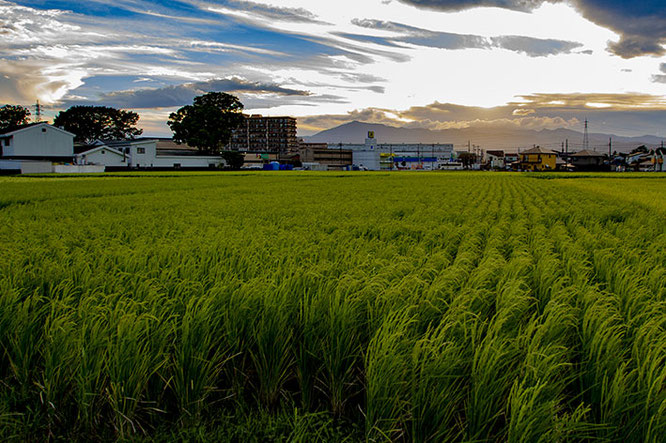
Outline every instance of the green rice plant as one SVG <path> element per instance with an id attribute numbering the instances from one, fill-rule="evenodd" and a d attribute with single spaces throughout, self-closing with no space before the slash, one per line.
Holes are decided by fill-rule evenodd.
<path id="1" fill-rule="evenodd" d="M 3 295 L 2 318 L 2 341 L 0 345 L 3 351 L 3 365 L 6 369 L 9 382 L 9 389 L 14 392 L 13 399 L 21 405 L 28 401 L 30 396 L 34 395 L 33 384 L 40 359 L 40 351 L 43 345 L 43 325 L 49 310 L 49 306 L 45 298 L 35 293 L 24 298 L 16 290 Z"/>
<path id="2" fill-rule="evenodd" d="M 233 357 L 226 348 L 227 344 L 221 324 L 223 317 L 219 309 L 220 305 L 214 299 L 193 297 L 189 299 L 181 320 L 174 334 L 175 338 L 174 349 L 169 362 L 169 372 L 173 374 L 170 383 L 171 390 L 177 399 L 181 418 L 185 420 L 199 420 L 208 398 L 214 391 L 220 389 L 217 384 L 221 372 L 227 362 Z"/>
<path id="3" fill-rule="evenodd" d="M 320 390 L 324 391 L 329 400 L 329 406 L 334 416 L 338 416 L 342 413 L 348 398 L 352 396 L 352 387 L 356 385 L 357 372 L 361 362 L 361 338 L 358 333 L 359 325 L 363 326 L 363 320 L 359 315 L 364 313 L 358 306 L 358 301 L 339 292 L 337 292 L 321 300 L 323 306 L 319 306 L 321 317 L 319 326 L 321 330 L 319 355 L 322 363 L 322 372 L 319 379 Z"/>
<path id="4" fill-rule="evenodd" d="M 410 409 L 409 402 L 409 381 L 410 369 L 409 356 L 413 343 L 410 337 L 410 330 L 414 321 L 406 311 L 390 314 L 371 340 L 368 346 L 365 358 L 366 399 L 365 422 L 366 438 L 371 441 L 389 441 L 404 438 L 407 430 Z"/>
<path id="5" fill-rule="evenodd" d="M 283 391 L 283 387 L 292 375 L 294 360 L 292 350 L 294 333 L 290 323 L 292 319 L 290 306 L 293 302 L 277 291 L 274 295 L 263 299 L 263 305 L 255 321 L 252 333 L 254 346 L 249 350 L 258 382 L 258 398 L 261 404 L 269 408 L 274 408 L 277 404 Z"/>
<path id="6" fill-rule="evenodd" d="M 55 438 L 57 434 L 54 428 L 69 424 L 64 421 L 70 419 L 69 412 L 73 407 L 74 377 L 77 365 L 77 354 L 76 343 L 73 339 L 76 330 L 75 315 L 72 311 L 60 306 L 57 300 L 53 300 L 51 311 L 44 325 L 43 370 L 35 382 L 46 417 L 49 438 Z"/>
<path id="7" fill-rule="evenodd" d="M 107 347 L 111 331 L 106 312 L 106 308 L 97 305 L 92 297 L 85 300 L 79 305 L 78 326 L 76 332 L 70 339 L 74 341 L 77 360 L 74 368 L 74 375 L 73 380 L 75 384 L 74 393 L 77 414 L 76 421 L 83 433 L 92 436 L 97 436 L 99 431 L 105 426 L 106 416 L 107 399 L 105 394 L 107 390 L 109 375 L 106 369 L 107 357 Z"/>
<path id="8" fill-rule="evenodd" d="M 130 303 L 116 307 L 115 311 L 110 313 L 109 325 L 113 331 L 108 340 L 105 358 L 105 369 L 108 373 L 109 380 L 106 389 L 107 401 L 113 413 L 113 426 L 121 439 L 137 433 L 147 433 L 146 422 L 149 415 L 162 412 L 148 392 L 149 383 L 161 367 L 167 363 L 165 351 L 169 338 L 164 327 L 160 327 L 159 319 L 147 314 L 134 313 Z"/>
<path id="9" fill-rule="evenodd" d="M 411 357 L 412 361 L 410 391 L 409 395 L 411 424 L 409 431 L 409 439 L 416 442 L 454 441 L 461 438 L 463 430 L 461 425 L 464 420 L 464 401 L 467 390 L 466 375 L 469 370 L 469 361 L 462 345 L 453 340 L 452 325 L 445 319 L 435 328 L 426 332 L 425 336 L 414 343 Z"/>
<path id="10" fill-rule="evenodd" d="M 498 328 L 491 324 L 484 338 L 474 345 L 470 371 L 470 385 L 466 407 L 466 439 L 474 441 L 485 441 L 494 438 L 505 438 L 506 408 L 506 401 L 516 376 L 516 369 L 519 353 L 512 341 L 498 334 Z"/>

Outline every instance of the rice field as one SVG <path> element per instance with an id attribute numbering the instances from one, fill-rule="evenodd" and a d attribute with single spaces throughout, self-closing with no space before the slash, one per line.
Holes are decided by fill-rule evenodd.
<path id="1" fill-rule="evenodd" d="M 666 175 L 591 175 L 568 180 L 559 175 L 460 173 L 298 173 L 180 174 L 0 178 L 0 439 L 5 440 L 411 441 L 418 442 L 465 441 L 575 441 L 660 442 L 666 434 Z"/>

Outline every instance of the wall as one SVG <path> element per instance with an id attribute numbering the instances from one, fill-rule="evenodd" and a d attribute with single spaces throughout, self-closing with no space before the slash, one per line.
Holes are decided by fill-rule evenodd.
<path id="1" fill-rule="evenodd" d="M 106 170 L 104 165 L 53 165 L 53 172 L 58 173 L 66 174 L 75 173 L 102 173 Z"/>
<path id="2" fill-rule="evenodd" d="M 20 172 L 21 174 L 44 173 L 49 173 L 53 172 L 53 165 L 51 161 L 28 160 L 0 160 L 0 170 L 3 170 L 15 172 Z"/>
<path id="3" fill-rule="evenodd" d="M 73 157 L 73 136 L 65 133 L 49 125 L 37 125 L 29 127 L 14 134 L 11 143 L 10 147 L 3 147 L 3 156 L 9 156 L 55 157 Z"/>
<path id="4" fill-rule="evenodd" d="M 156 158 L 157 140 L 148 140 L 146 141 L 128 143 L 130 150 L 130 167 L 141 167 L 143 168 L 158 167 L 161 167 L 156 164 Z M 125 148 L 120 146 L 117 148 L 119 151 Z M 141 154 L 140 151 L 144 151 Z"/>
<path id="5" fill-rule="evenodd" d="M 91 164 L 104 165 L 110 167 L 124 167 L 128 166 L 129 156 L 125 157 L 107 149 L 102 149 L 89 154 L 78 156 L 81 160 L 81 164 Z"/>
<path id="6" fill-rule="evenodd" d="M 183 168 L 207 168 L 211 167 L 211 163 L 215 168 L 225 163 L 224 160 L 218 156 L 161 156 L 161 155 L 154 158 L 153 167 L 164 168 L 173 168 L 175 164 L 179 164 Z"/>
<path id="7" fill-rule="evenodd" d="M 353 160 L 353 164 L 357 166 L 362 166 L 370 170 L 380 170 L 380 152 L 373 150 L 355 150 L 352 154 Z"/>

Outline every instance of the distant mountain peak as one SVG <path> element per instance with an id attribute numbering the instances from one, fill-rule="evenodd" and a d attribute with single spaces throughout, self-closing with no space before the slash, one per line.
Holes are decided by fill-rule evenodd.
<path id="1" fill-rule="evenodd" d="M 536 145 L 553 150 L 560 150 L 563 144 L 568 140 L 570 152 L 582 149 L 583 133 L 565 128 L 531 130 L 516 128 L 472 128 L 437 130 L 422 128 L 410 128 L 389 126 L 381 123 L 367 123 L 354 120 L 320 132 L 312 136 L 304 137 L 305 141 L 334 144 L 343 143 L 363 144 L 368 131 L 373 131 L 379 143 L 451 143 L 461 150 L 470 143 L 486 150 L 501 149 L 509 152 L 532 147 Z M 656 146 L 662 140 L 658 137 L 649 135 L 638 137 L 623 137 L 610 134 L 590 133 L 590 147 L 607 150 L 609 138 L 613 139 L 613 150 L 628 151 L 643 144 Z"/>

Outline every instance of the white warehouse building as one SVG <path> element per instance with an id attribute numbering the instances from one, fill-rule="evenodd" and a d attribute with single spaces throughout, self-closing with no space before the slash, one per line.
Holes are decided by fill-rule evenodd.
<path id="1" fill-rule="evenodd" d="M 83 165 L 103 165 L 108 169 L 117 169 L 130 168 L 143 169 L 216 168 L 226 163 L 220 155 L 201 155 L 195 150 L 188 149 L 168 150 L 158 150 L 159 139 L 134 139 L 136 140 L 112 141 L 98 141 L 91 146 L 76 155 L 77 163 Z"/>
<path id="2" fill-rule="evenodd" d="M 456 162 L 457 156 L 453 144 L 378 144 L 374 132 L 370 130 L 364 144 L 329 144 L 329 149 L 347 149 L 352 151 L 352 157 L 353 165 L 371 170 L 395 170 L 399 169 L 432 170 L 442 169 L 459 164 Z"/>
<path id="3" fill-rule="evenodd" d="M 74 134 L 46 123 L 33 123 L 0 132 L 0 170 L 8 172 L 33 173 L 49 173 L 54 171 L 54 163 L 72 163 L 74 156 Z"/>

